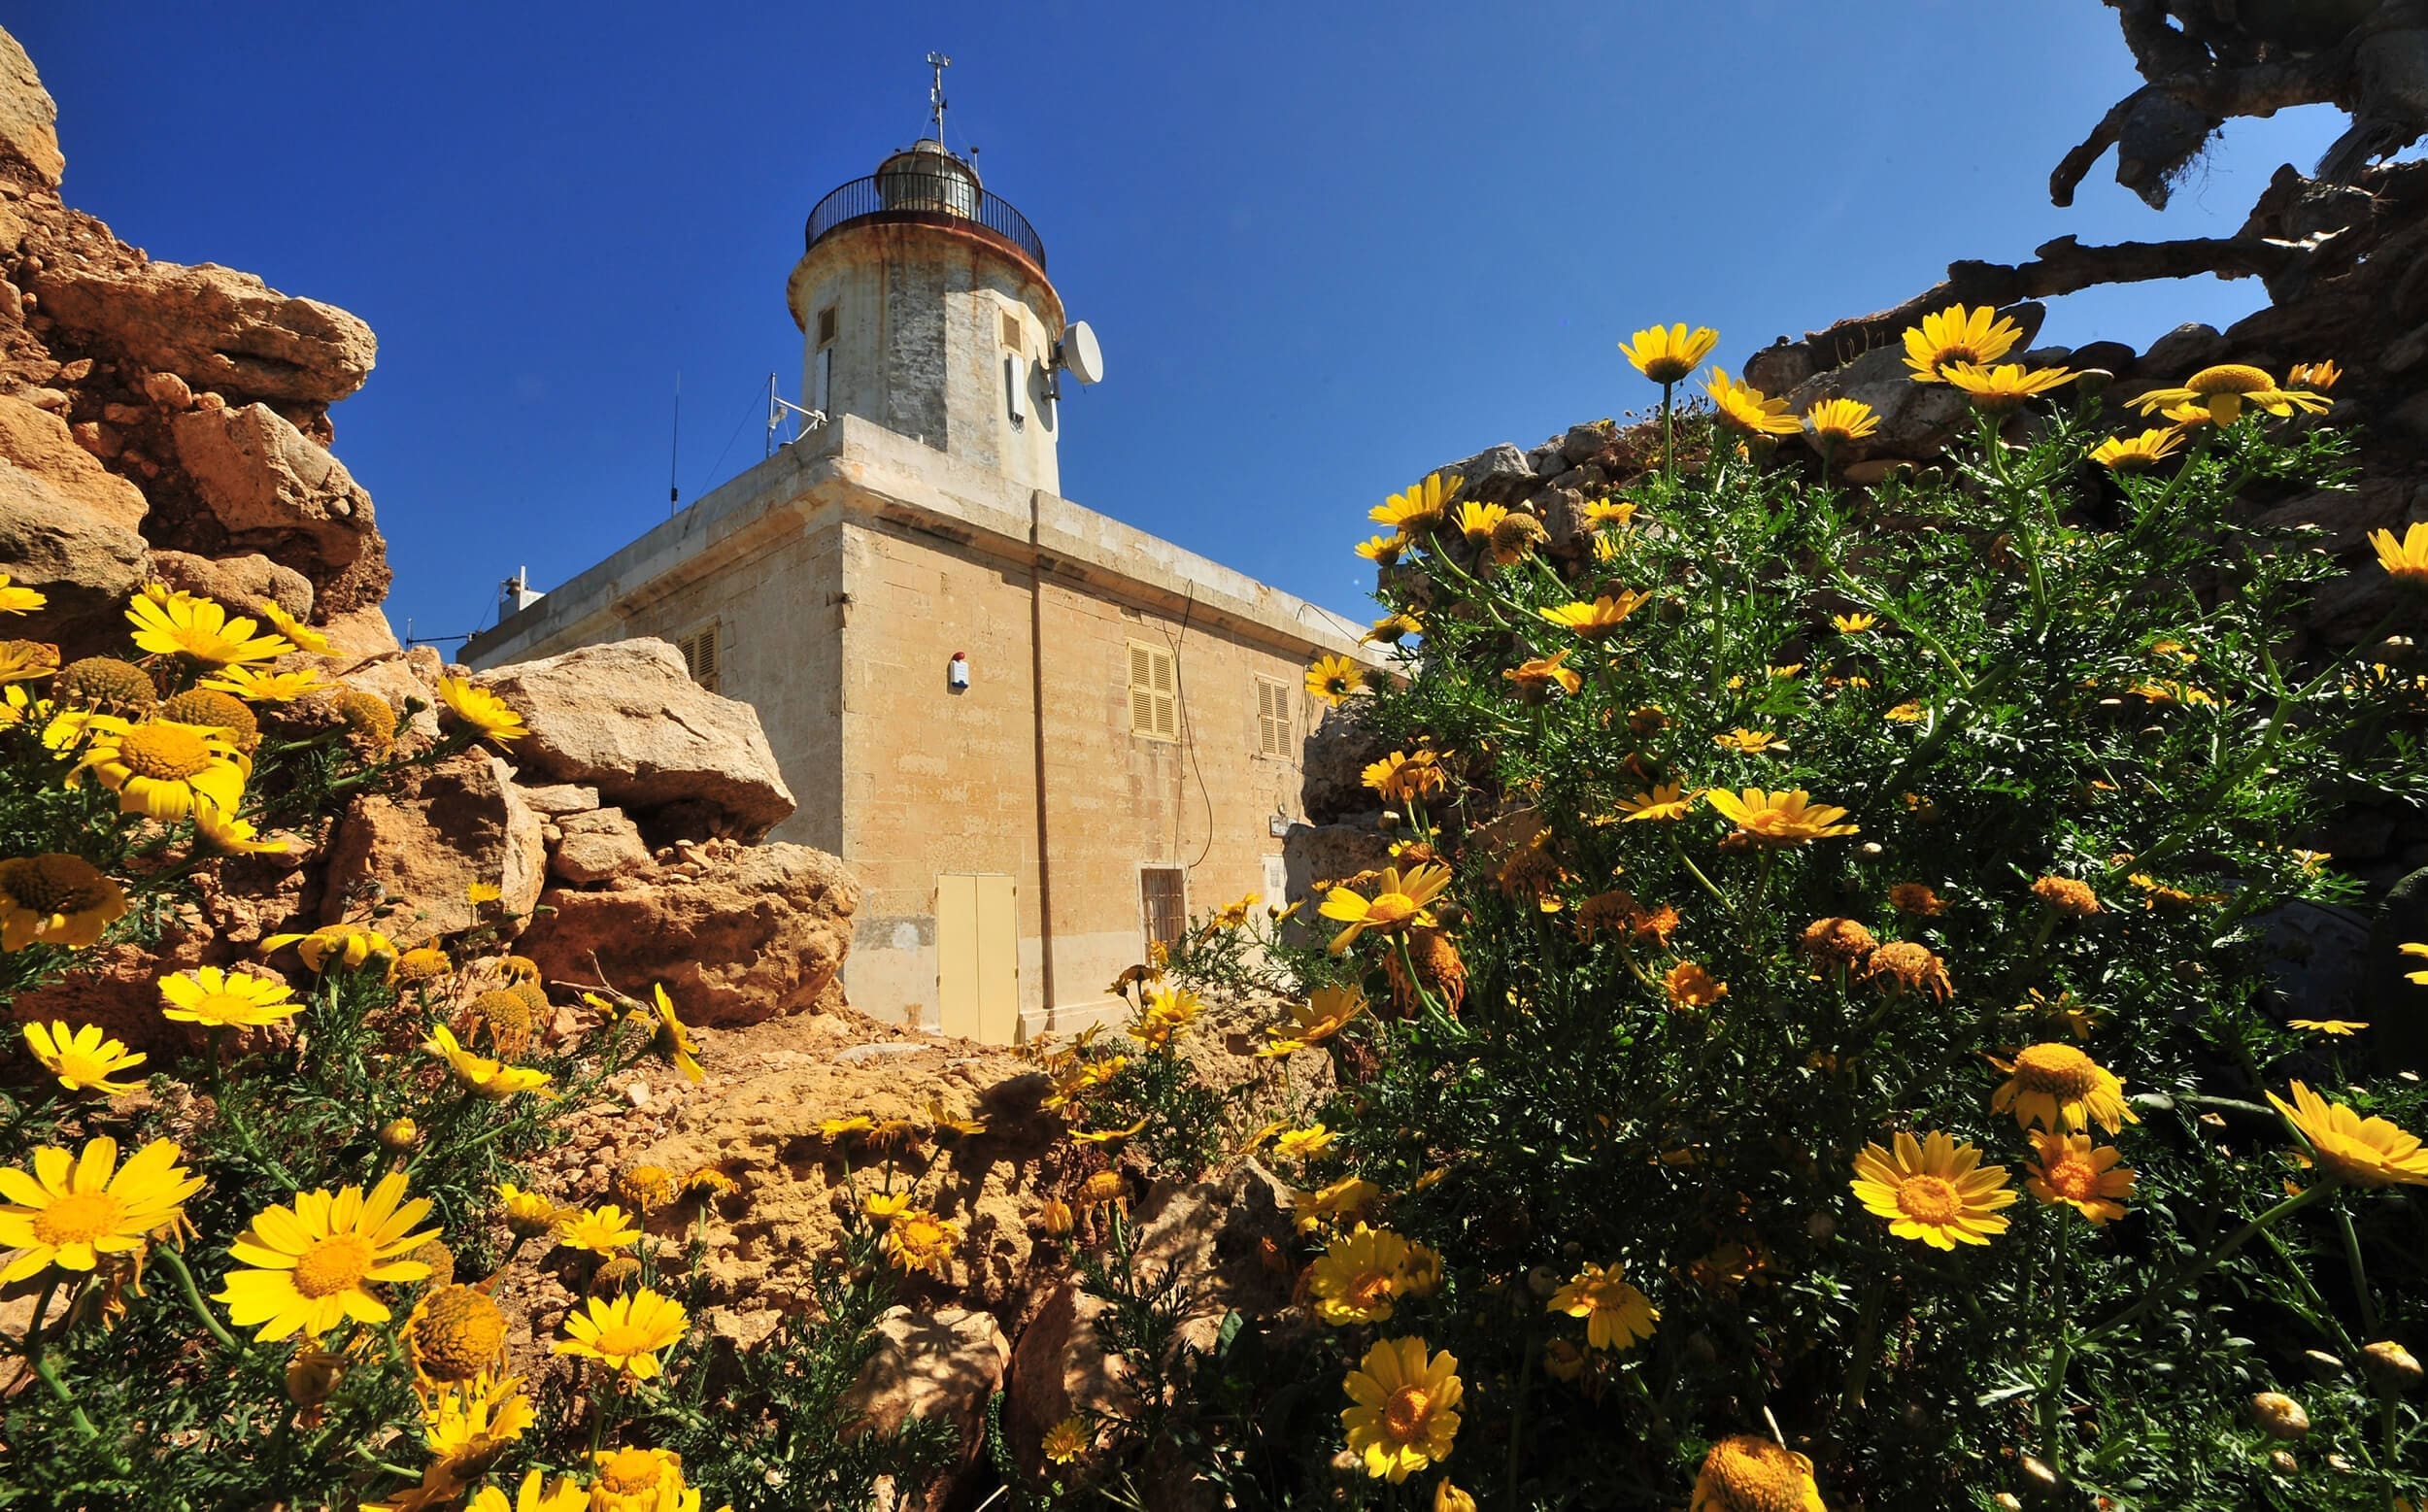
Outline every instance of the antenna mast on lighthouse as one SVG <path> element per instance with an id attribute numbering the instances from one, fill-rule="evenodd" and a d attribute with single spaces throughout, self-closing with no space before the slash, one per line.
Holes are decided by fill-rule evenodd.
<path id="1" fill-rule="evenodd" d="M 925 59 L 934 72 L 930 92 L 931 119 L 934 138 L 941 147 L 944 143 L 944 119 L 947 103 L 942 83 L 944 71 L 954 60 L 940 52 L 930 51 Z"/>

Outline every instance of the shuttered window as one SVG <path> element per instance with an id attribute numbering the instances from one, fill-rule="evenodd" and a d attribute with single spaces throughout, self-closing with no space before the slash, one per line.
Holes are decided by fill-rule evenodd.
<path id="1" fill-rule="evenodd" d="M 1178 943 L 1186 929 L 1185 874 L 1180 868 L 1149 867 L 1140 869 L 1140 882 L 1142 914 L 1148 943 L 1170 946 Z"/>
<path id="2" fill-rule="evenodd" d="M 709 691 L 720 691 L 721 670 L 719 624 L 713 622 L 690 634 L 679 638 L 676 643 L 684 658 L 689 674 L 695 683 Z"/>
<path id="3" fill-rule="evenodd" d="M 1136 641 L 1127 642 L 1130 707 L 1132 734 L 1170 742 L 1178 739 L 1177 688 L 1174 658 L 1169 651 Z"/>
<path id="4" fill-rule="evenodd" d="M 1280 681 L 1259 677 L 1256 681 L 1258 704 L 1258 754 L 1263 756 L 1288 757 L 1291 753 L 1292 719 L 1289 687 Z"/>

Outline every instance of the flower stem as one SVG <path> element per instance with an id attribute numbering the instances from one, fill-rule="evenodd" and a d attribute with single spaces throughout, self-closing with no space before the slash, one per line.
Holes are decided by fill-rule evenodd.
<path id="1" fill-rule="evenodd" d="M 2331 1184 L 2322 1181 L 2275 1205 L 2243 1225 L 2189 1267 L 2153 1285 L 2138 1301 L 2080 1335 L 2083 1342 L 2093 1341 L 2140 1318 L 2168 1294 L 2187 1285 L 2227 1259 L 2251 1238 L 2283 1217 L 2318 1201 L 2332 1190 Z"/>
<path id="2" fill-rule="evenodd" d="M 2362 1257 L 2348 1202 L 2339 1201 L 2335 1207 L 2341 1240 L 2362 1314 L 2363 1324 L 2368 1336 L 2376 1336 L 2379 1330 L 2378 1316 L 2367 1279 Z"/>
<path id="3" fill-rule="evenodd" d="M 2071 1358 L 2066 1292 L 2073 1211 L 2062 1204 L 2056 1210 L 2058 1231 L 2052 1275 L 2052 1331 L 2049 1360 L 2040 1404 L 2040 1423 L 2044 1452 L 2052 1468 L 2062 1480 L 2066 1472 L 2065 1436 L 2062 1430 L 2065 1380 Z"/>
<path id="4" fill-rule="evenodd" d="M 155 1250 L 155 1257 L 176 1276 L 182 1295 L 196 1317 L 219 1343 L 225 1349 L 242 1352 L 244 1346 L 212 1315 L 200 1294 L 194 1277 L 178 1251 L 172 1247 L 162 1246 Z"/>

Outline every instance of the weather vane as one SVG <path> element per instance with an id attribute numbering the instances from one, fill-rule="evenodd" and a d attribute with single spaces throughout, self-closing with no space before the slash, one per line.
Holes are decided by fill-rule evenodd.
<path id="1" fill-rule="evenodd" d="M 930 98 L 934 138 L 940 146 L 944 143 L 944 120 L 946 102 L 942 81 L 944 70 L 952 64 L 950 56 L 931 50 L 925 59 L 933 71 Z"/>

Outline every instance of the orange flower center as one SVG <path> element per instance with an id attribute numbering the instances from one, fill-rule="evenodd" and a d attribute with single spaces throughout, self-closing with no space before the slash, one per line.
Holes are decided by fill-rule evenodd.
<path id="1" fill-rule="evenodd" d="M 106 878 L 88 863 L 75 857 L 52 854 L 0 863 L 0 891 L 29 911 L 41 915 L 75 914 L 102 906 L 106 900 Z"/>
<path id="2" fill-rule="evenodd" d="M 293 1271 L 295 1288 L 306 1297 L 317 1299 L 352 1290 L 361 1284 L 376 1258 L 372 1244 L 358 1233 L 340 1233 L 316 1241 L 302 1253 Z"/>
<path id="3" fill-rule="evenodd" d="M 661 1462 L 657 1456 L 644 1449 L 633 1448 L 621 1451 L 606 1461 L 601 1468 L 600 1485 L 614 1494 L 628 1495 L 640 1494 L 654 1489 L 660 1479 Z"/>
<path id="4" fill-rule="evenodd" d="M 469 1381 L 498 1357 L 504 1345 L 506 1327 L 502 1313 L 489 1297 L 470 1286 L 448 1286 L 432 1295 L 412 1327 L 415 1355 L 425 1373 L 442 1381 Z"/>
<path id="5" fill-rule="evenodd" d="M 1800 1512 L 1807 1505 L 1806 1489 L 1810 1486 L 1808 1461 L 1768 1441 L 1739 1435 L 1723 1441 L 1713 1449 L 1704 1472 L 1718 1494 L 1717 1503 L 1726 1512 Z"/>
<path id="6" fill-rule="evenodd" d="M 1963 1212 L 1962 1198 L 1955 1186 L 1944 1178 L 1928 1174 L 1905 1177 L 1899 1185 L 1896 1196 L 1898 1206 L 1906 1216 L 1920 1223 L 1932 1225 L 1945 1225 L 1956 1221 Z"/>
<path id="7" fill-rule="evenodd" d="M 1405 1385 L 1395 1391 L 1385 1402 L 1381 1415 L 1384 1428 L 1394 1439 L 1403 1443 L 1412 1441 L 1422 1433 L 1433 1410 L 1430 1394 L 1419 1386 Z"/>
<path id="8" fill-rule="evenodd" d="M 2223 395 L 2241 395 L 2265 391 L 2274 387 L 2273 379 L 2263 370 L 2243 364 L 2224 364 L 2204 369 L 2192 376 L 2184 386 L 2195 394 L 2204 397 Z"/>
<path id="9" fill-rule="evenodd" d="M 2014 1076 L 2020 1088 L 2073 1101 L 2083 1099 L 2098 1088 L 2097 1066 L 2088 1056 L 2071 1046 L 2050 1043 L 2030 1046 L 2019 1052 L 2014 1063 Z"/>
<path id="10" fill-rule="evenodd" d="M 1344 1299 L 1362 1308 L 1372 1308 L 1389 1299 L 1394 1290 L 1392 1272 L 1370 1269 L 1356 1274 L 1344 1294 Z"/>
<path id="11" fill-rule="evenodd" d="M 1369 926 L 1381 929 L 1393 929 L 1403 924 L 1418 911 L 1419 906 L 1411 896 L 1397 892 L 1385 892 L 1376 897 L 1368 904 L 1366 921 Z"/>
<path id="12" fill-rule="evenodd" d="M 215 755 L 207 739 L 195 728 L 170 722 L 156 722 L 131 727 L 118 741 L 119 760 L 137 776 L 158 781 L 182 781 L 200 774 L 213 764 Z"/>
<path id="13" fill-rule="evenodd" d="M 2087 1161 L 2068 1158 L 2055 1160 L 2045 1166 L 2042 1180 L 2048 1188 L 2067 1200 L 2079 1201 L 2096 1195 L 2099 1185 L 2099 1175 Z"/>
<path id="14" fill-rule="evenodd" d="M 51 1246 L 84 1244 L 115 1230 L 124 1211 L 118 1199 L 105 1192 L 74 1192 L 51 1202 L 34 1217 L 31 1226 L 36 1241 Z"/>

